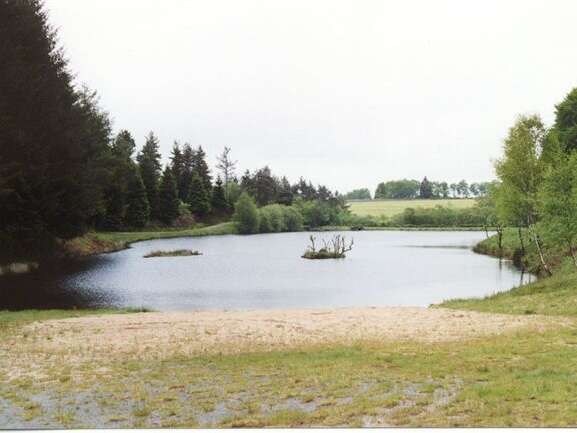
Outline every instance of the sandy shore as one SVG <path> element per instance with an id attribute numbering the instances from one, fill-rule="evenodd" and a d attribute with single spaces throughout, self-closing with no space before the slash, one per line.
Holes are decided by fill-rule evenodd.
<path id="1" fill-rule="evenodd" d="M 58 354 L 70 357 L 93 358 L 132 355 L 140 357 L 161 357 L 173 354 L 232 353 L 261 350 L 272 350 L 330 343 L 381 342 L 393 341 L 446 342 L 500 334 L 528 328 L 541 331 L 561 320 L 537 316 L 521 316 L 490 314 L 437 308 L 401 307 L 379 308 L 306 309 L 290 310 L 217 311 L 143 313 L 96 316 L 39 322 L 26 327 L 27 339 L 12 342 L 22 350 L 28 345 L 45 354 Z"/>

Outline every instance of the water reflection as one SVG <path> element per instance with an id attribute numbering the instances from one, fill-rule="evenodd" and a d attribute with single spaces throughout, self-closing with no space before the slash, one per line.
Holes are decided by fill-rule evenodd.
<path id="1" fill-rule="evenodd" d="M 160 310 L 206 309 L 215 308 L 236 309 L 411 305 L 426 305 L 447 299 L 483 296 L 530 282 L 533 276 L 517 270 L 508 262 L 473 253 L 470 248 L 485 237 L 483 232 L 410 232 L 367 231 L 344 234 L 355 239 L 355 248 L 342 260 L 308 261 L 300 257 L 308 243 L 308 233 L 293 233 L 262 235 L 170 239 L 142 242 L 125 251 L 98 256 L 72 268 L 54 270 L 20 278 L 0 279 L 0 308 L 145 307 Z M 202 251 L 202 256 L 143 259 L 143 255 L 157 249 L 192 249 Z M 320 233 L 317 238 L 330 238 L 333 233 Z"/>

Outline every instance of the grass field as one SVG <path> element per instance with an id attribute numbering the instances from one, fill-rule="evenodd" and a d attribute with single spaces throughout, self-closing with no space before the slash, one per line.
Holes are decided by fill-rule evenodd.
<path id="1" fill-rule="evenodd" d="M 417 199 L 413 200 L 383 200 L 361 201 L 353 201 L 349 202 L 351 212 L 361 216 L 379 216 L 383 215 L 387 217 L 391 217 L 401 213 L 407 208 L 432 208 L 436 206 L 445 206 L 452 207 L 456 209 L 472 207 L 475 203 L 475 199 L 437 199 L 433 200 L 423 199 Z"/>

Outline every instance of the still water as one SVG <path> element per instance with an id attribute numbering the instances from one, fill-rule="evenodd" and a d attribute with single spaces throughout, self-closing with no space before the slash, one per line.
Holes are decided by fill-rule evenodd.
<path id="1" fill-rule="evenodd" d="M 157 310 L 282 308 L 369 306 L 424 306 L 451 298 L 478 297 L 509 289 L 529 281 L 530 275 L 519 272 L 509 262 L 474 253 L 470 248 L 485 237 L 484 232 L 431 232 L 366 231 L 342 233 L 348 238 L 353 237 L 355 245 L 344 260 L 305 260 L 300 257 L 308 244 L 309 233 L 290 233 L 241 236 L 236 235 L 158 240 L 136 243 L 128 250 L 92 257 L 76 268 L 20 277 L 0 278 L 0 308 L 145 307 Z M 184 249 L 200 250 L 202 256 L 154 258 L 142 258 L 145 254 L 155 250 Z M 334 233 L 315 233 L 318 245 L 321 239 L 329 239 Z"/>

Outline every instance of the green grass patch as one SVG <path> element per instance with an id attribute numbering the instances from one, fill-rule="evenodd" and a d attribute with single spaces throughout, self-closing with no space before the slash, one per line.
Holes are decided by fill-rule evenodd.
<path id="1" fill-rule="evenodd" d="M 129 369 L 125 362 L 106 365 L 106 379 L 88 369 L 76 369 L 86 376 L 69 382 L 35 381 L 28 387 L 19 391 L 29 396 L 42 392 L 68 396 L 72 400 L 78 391 L 114 396 L 100 409 L 105 411 L 105 419 L 111 419 L 131 408 L 126 421 L 119 420 L 118 427 L 137 425 L 151 428 L 157 420 L 174 427 L 209 426 L 263 427 L 396 425 L 401 426 L 563 426 L 577 424 L 577 377 L 574 372 L 577 330 L 568 327 L 539 334 L 526 332 L 465 342 L 429 344 L 406 343 L 307 348 L 298 350 L 230 355 L 180 356 L 159 360 L 133 359 Z M 73 426 L 83 420 L 71 410 L 68 421 Z M 104 367 L 101 362 L 92 369 Z"/>
<path id="2" fill-rule="evenodd" d="M 510 314 L 537 314 L 571 316 L 577 316 L 577 273 L 572 268 L 565 271 L 557 273 L 551 277 L 541 279 L 533 283 L 487 297 L 476 299 L 456 299 L 443 302 L 439 306 L 448 308 Z"/>
<path id="3" fill-rule="evenodd" d="M 58 309 L 36 310 L 26 310 L 14 311 L 0 310 L 0 336 L 3 331 L 13 330 L 16 328 L 38 321 L 53 320 L 88 316 L 92 315 L 113 314 L 133 313 L 151 311 L 143 308 L 128 308 L 124 309 L 108 309 L 64 310 Z"/>

